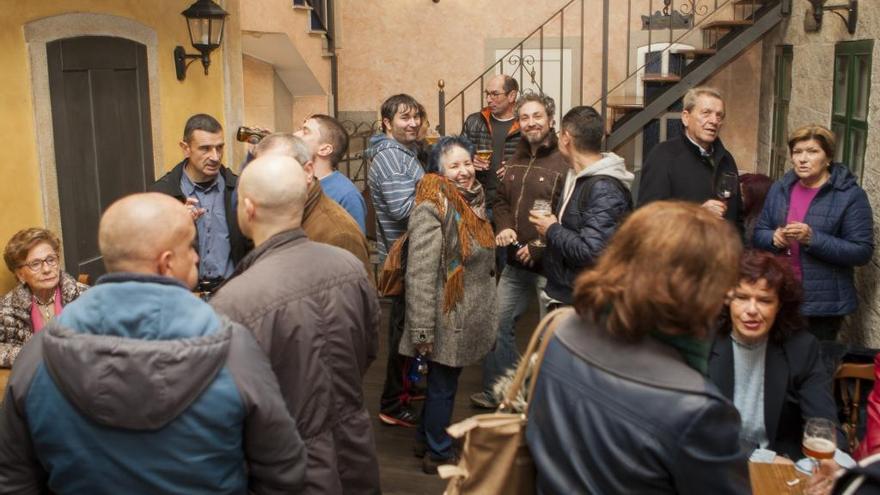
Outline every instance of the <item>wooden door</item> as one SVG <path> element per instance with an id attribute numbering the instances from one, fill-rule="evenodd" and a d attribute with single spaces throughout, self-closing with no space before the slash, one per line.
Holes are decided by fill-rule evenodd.
<path id="1" fill-rule="evenodd" d="M 49 43 L 47 49 L 55 150 L 65 263 L 66 270 L 73 274 L 88 273 L 93 281 L 104 271 L 97 240 L 99 219 L 105 208 L 121 196 L 142 191 L 154 180 L 146 52 L 145 45 L 121 38 L 90 36 L 64 39 Z"/>

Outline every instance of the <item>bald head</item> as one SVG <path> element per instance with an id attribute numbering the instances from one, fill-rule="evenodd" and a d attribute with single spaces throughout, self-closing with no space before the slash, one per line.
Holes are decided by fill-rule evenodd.
<path id="1" fill-rule="evenodd" d="M 184 205 L 170 196 L 157 193 L 142 193 L 124 197 L 111 205 L 102 216 L 99 228 L 99 246 L 108 272 L 123 271 L 171 276 L 185 283 L 196 283 L 189 272 L 196 269 L 197 256 L 192 250 L 195 228 L 190 214 Z M 167 265 L 172 262 L 173 267 Z"/>
<path id="2" fill-rule="evenodd" d="M 307 179 L 302 167 L 298 161 L 283 155 L 270 153 L 260 156 L 251 162 L 241 175 L 238 188 L 239 199 L 238 212 L 239 223 L 246 234 L 259 244 L 263 235 L 273 235 L 278 232 L 300 226 L 307 193 Z"/>
<path id="3" fill-rule="evenodd" d="M 298 137 L 288 133 L 274 133 L 261 140 L 254 150 L 255 157 L 262 157 L 268 155 L 280 155 L 292 158 L 301 164 L 304 164 L 312 159 L 311 153 L 303 140 Z"/>

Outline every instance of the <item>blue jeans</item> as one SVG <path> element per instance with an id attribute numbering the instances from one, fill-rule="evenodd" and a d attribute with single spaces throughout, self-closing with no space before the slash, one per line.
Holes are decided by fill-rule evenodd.
<path id="1" fill-rule="evenodd" d="M 462 368 L 451 367 L 431 361 L 428 367 L 426 396 L 422 411 L 421 419 L 417 431 L 417 439 L 427 445 L 426 455 L 430 455 L 434 460 L 443 460 L 450 459 L 454 456 L 452 440 L 445 429 L 450 425 L 453 413 L 455 396 L 457 391 L 458 381 Z"/>
<path id="2" fill-rule="evenodd" d="M 503 375 L 507 370 L 515 367 L 519 358 L 516 342 L 515 327 L 517 321 L 527 309 L 532 294 L 538 299 L 546 284 L 546 278 L 538 274 L 508 263 L 502 273 L 497 288 L 497 300 L 498 322 L 496 341 L 494 348 L 486 357 L 483 363 L 483 379 L 482 383 L 484 392 L 491 396 L 492 388 L 497 379 Z M 539 304 L 540 314 L 542 318 L 546 312 L 544 306 Z"/>

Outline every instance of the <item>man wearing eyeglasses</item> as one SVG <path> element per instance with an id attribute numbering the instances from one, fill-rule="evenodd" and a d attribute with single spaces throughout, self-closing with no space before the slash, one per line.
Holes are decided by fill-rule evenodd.
<path id="1" fill-rule="evenodd" d="M 504 173 L 503 162 L 515 153 L 520 137 L 519 123 L 514 117 L 514 108 L 519 88 L 517 81 L 508 75 L 501 74 L 491 77 L 485 87 L 486 107 L 468 116 L 464 124 L 461 134 L 465 136 L 476 146 L 476 150 L 492 150 L 491 159 L 487 161 L 478 156 L 473 160 L 476 171 L 476 177 L 485 190 L 487 205 L 493 205 L 498 182 Z"/>

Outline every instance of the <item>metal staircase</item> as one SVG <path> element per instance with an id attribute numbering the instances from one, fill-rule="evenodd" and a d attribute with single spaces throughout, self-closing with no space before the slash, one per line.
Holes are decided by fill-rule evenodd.
<path id="1" fill-rule="evenodd" d="M 723 68 L 785 18 L 791 12 L 791 0 L 626 0 L 601 0 L 603 19 L 601 89 L 592 104 L 603 116 L 607 124 L 606 149 L 617 149 L 660 115 L 678 109 L 678 103 L 687 90 L 702 83 Z M 462 119 L 483 107 L 482 93 L 487 79 L 502 72 L 518 79 L 521 89 L 550 93 L 555 87 L 546 88 L 545 60 L 563 60 L 563 49 L 580 50 L 581 62 L 584 54 L 584 24 L 600 13 L 585 6 L 597 4 L 600 0 L 570 0 L 529 35 L 510 49 L 461 90 L 447 100 L 443 80 L 439 84 L 440 132 L 445 135 L 447 119 L 450 115 Z M 567 72 L 560 61 L 558 77 L 552 73 L 553 82 L 560 81 L 558 108 L 560 117 L 568 107 L 584 103 L 584 96 L 598 88 L 586 87 L 582 62 Z M 624 54 L 619 34 L 612 39 L 610 24 L 612 9 L 625 9 L 627 30 Z M 632 30 L 633 8 L 648 4 L 648 15 L 641 15 L 642 30 Z M 615 62 L 618 74 L 625 55 L 625 74 L 609 87 Z M 561 82 L 565 79 L 574 87 L 567 101 Z M 635 50 L 643 59 L 631 59 Z M 615 16 L 619 19 L 623 10 L 615 10 Z M 574 42 L 571 32 L 580 34 Z"/>

